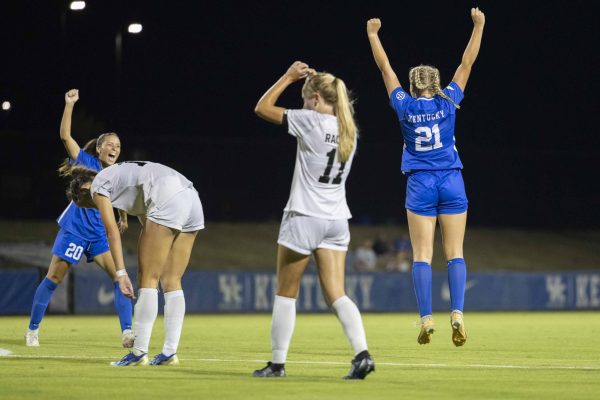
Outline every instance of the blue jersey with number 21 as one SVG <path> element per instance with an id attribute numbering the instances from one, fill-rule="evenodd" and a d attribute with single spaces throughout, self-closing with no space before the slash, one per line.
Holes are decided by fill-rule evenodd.
<path id="1" fill-rule="evenodd" d="M 87 208 L 78 208 L 72 200 L 67 208 L 63 212 L 57 220 L 61 228 L 84 239 L 91 240 L 97 239 L 106 235 L 104 227 L 97 209 Z M 87 153 L 81 148 L 76 160 L 70 160 L 71 164 L 80 165 L 98 171 L 103 170 L 100 161 L 95 157 Z"/>
<path id="2" fill-rule="evenodd" d="M 449 101 L 439 96 L 428 98 L 424 97 L 414 98 L 399 86 L 390 94 L 390 104 L 396 112 L 399 119 L 404 140 L 404 146 L 402 158 L 402 171 L 407 172 L 418 170 L 440 170 L 462 168 L 462 164 L 455 146 L 454 130 L 455 126 L 455 116 L 456 106 Z M 452 82 L 442 91 L 458 105 L 464 96 L 461 89 L 455 82 Z"/>

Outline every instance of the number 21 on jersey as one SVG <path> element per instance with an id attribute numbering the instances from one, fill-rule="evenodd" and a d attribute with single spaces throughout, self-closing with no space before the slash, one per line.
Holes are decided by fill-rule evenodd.
<path id="1" fill-rule="evenodd" d="M 443 147 L 440 136 L 440 131 L 437 123 L 430 128 L 426 126 L 418 127 L 415 131 L 416 135 L 420 135 L 415 138 L 415 150 L 423 152 L 424 151 L 429 151 Z M 424 145 L 423 142 L 430 143 L 433 135 L 434 143 L 432 144 L 428 144 Z"/>

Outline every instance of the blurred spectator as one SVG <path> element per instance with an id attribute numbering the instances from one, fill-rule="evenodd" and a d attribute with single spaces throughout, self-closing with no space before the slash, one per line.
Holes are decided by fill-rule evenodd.
<path id="1" fill-rule="evenodd" d="M 394 241 L 394 250 L 390 257 L 386 266 L 386 271 L 392 271 L 409 272 L 412 262 L 412 249 L 410 241 L 408 235 L 404 234 L 401 238 L 396 238 Z"/>
<path id="2" fill-rule="evenodd" d="M 377 234 L 377 235 L 373 243 L 372 248 L 375 253 L 377 257 L 381 257 L 387 255 L 390 249 L 390 247 L 386 237 L 382 234 Z"/>
<path id="3" fill-rule="evenodd" d="M 373 249 L 373 240 L 367 239 L 355 250 L 354 255 L 354 270 L 358 272 L 363 272 L 374 271 L 375 269 L 377 258 L 375 251 Z"/>

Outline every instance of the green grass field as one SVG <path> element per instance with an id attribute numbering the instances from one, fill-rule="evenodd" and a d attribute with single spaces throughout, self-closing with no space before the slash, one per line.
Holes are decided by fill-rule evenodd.
<path id="1" fill-rule="evenodd" d="M 106 398 L 282 399 L 399 399 L 408 398 L 455 399 L 593 399 L 600 393 L 600 317 L 594 312 L 556 313 L 470 313 L 465 316 L 469 339 L 464 347 L 455 349 L 450 340 L 450 328 L 446 314 L 437 314 L 438 328 L 430 345 L 420 346 L 416 343 L 416 314 L 364 314 L 364 320 L 371 352 L 377 364 L 376 371 L 364 381 L 345 381 L 340 379 L 348 370 L 352 353 L 334 315 L 299 314 L 286 368 L 289 376 L 283 379 L 260 379 L 250 377 L 251 372 L 270 358 L 270 315 L 188 315 L 186 319 L 179 352 L 181 363 L 180 367 L 112 367 L 108 364 L 126 353 L 120 348 L 117 318 L 110 316 L 49 316 L 44 319 L 40 332 L 41 348 L 25 348 L 23 339 L 28 317 L 0 317 L 0 352 L 13 354 L 0 357 L 0 399 L 59 398 L 63 399 Z M 160 352 L 162 344 L 162 319 L 158 318 L 150 348 L 152 354 Z"/>

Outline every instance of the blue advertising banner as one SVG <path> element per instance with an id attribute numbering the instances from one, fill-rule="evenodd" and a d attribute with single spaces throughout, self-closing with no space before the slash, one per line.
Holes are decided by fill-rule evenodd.
<path id="1" fill-rule="evenodd" d="M 464 307 L 468 310 L 579 310 L 600 309 L 600 273 L 473 273 L 468 275 Z M 241 272 L 188 271 L 184 277 L 183 284 L 188 312 L 271 312 L 277 277 L 271 273 Z M 410 273 L 382 273 L 351 273 L 346 275 L 346 291 L 362 311 L 369 312 L 417 311 Z M 113 313 L 113 285 L 102 271 L 90 271 L 83 273 L 74 273 L 74 309 L 76 313 Z M 302 279 L 297 308 L 300 312 L 323 312 L 329 310 L 322 294 L 317 274 L 307 272 Z M 445 273 L 433 273 L 433 309 L 437 311 L 448 311 L 450 307 L 450 296 Z"/>
<path id="2" fill-rule="evenodd" d="M 500 273 L 469 273 L 466 285 L 465 308 L 470 311 L 503 310 L 600 310 L 600 273 L 584 272 L 556 273 Z M 188 312 L 271 312 L 277 277 L 273 273 L 243 272 L 188 271 L 184 277 L 183 284 Z M 349 273 L 346 277 L 346 292 L 357 304 L 361 311 L 385 312 L 404 311 L 416 312 L 416 303 L 410 273 Z M 114 313 L 114 286 L 103 271 L 97 270 L 73 270 L 72 283 L 73 287 L 72 296 L 73 312 L 80 314 Z M 0 269 L 0 314 L 29 314 L 32 300 L 41 275 L 37 269 Z M 297 308 L 299 312 L 324 312 L 329 310 L 322 293 L 317 275 L 313 273 L 306 273 L 302 279 Z M 438 311 L 448 311 L 450 307 L 450 296 L 445 273 L 433 273 L 433 310 Z M 130 271 L 132 282 L 136 282 L 135 271 Z M 162 311 L 162 296 L 159 296 L 160 307 Z"/>
<path id="3" fill-rule="evenodd" d="M 37 268 L 31 268 L 23 269 L 0 269 L 0 315 L 21 314 L 30 314 L 33 297 L 38 285 L 40 274 Z"/>

